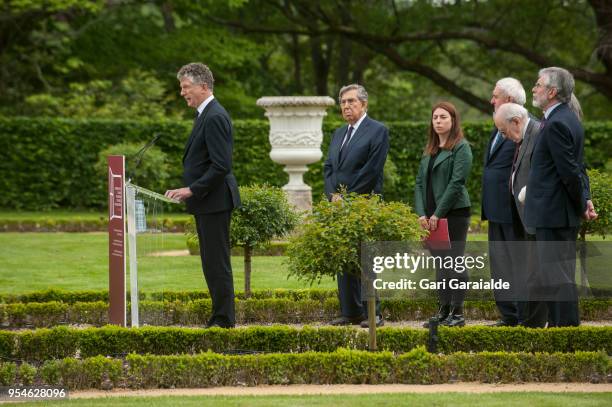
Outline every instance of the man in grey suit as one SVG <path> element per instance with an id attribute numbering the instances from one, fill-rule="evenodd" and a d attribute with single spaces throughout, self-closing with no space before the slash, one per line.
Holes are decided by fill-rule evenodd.
<path id="1" fill-rule="evenodd" d="M 524 304 L 524 317 L 520 325 L 530 327 L 545 327 L 547 319 L 547 309 L 546 304 L 540 301 L 525 302 L 529 299 L 529 290 L 537 280 L 537 253 L 535 249 L 535 230 L 526 226 L 524 219 L 524 205 L 527 181 L 531 167 L 531 159 L 540 129 L 540 122 L 530 116 L 527 110 L 523 106 L 513 103 L 508 103 L 501 106 L 495 114 L 495 124 L 504 137 L 515 143 L 515 151 L 509 183 L 510 187 L 513 224 L 517 241 L 522 238 L 523 242 L 510 243 L 516 246 L 514 264 L 514 287 L 512 294 L 520 302 Z"/>
<path id="2" fill-rule="evenodd" d="M 495 122 L 496 126 L 505 138 L 512 140 L 515 144 L 515 153 L 511 170 L 510 187 L 516 210 L 523 228 L 521 235 L 528 231 L 524 222 L 524 198 L 526 191 L 526 186 L 529 173 L 531 166 L 531 157 L 539 131 L 540 123 L 539 121 L 529 117 L 529 113 L 523 106 L 513 103 L 508 103 L 501 106 L 495 114 Z"/>
<path id="3" fill-rule="evenodd" d="M 342 88 L 339 93 L 339 101 L 342 114 L 347 124 L 337 129 L 333 134 L 324 168 L 325 193 L 332 202 L 342 200 L 341 190 L 361 194 L 382 194 L 383 170 L 389 148 L 388 130 L 383 124 L 367 117 L 368 95 L 364 87 L 355 83 Z M 331 321 L 331 325 L 361 324 L 362 327 L 368 327 L 368 322 L 366 318 L 367 308 L 361 301 L 361 282 L 359 277 L 345 271 L 337 273 L 338 289 L 342 316 Z M 376 325 L 380 326 L 384 323 L 377 303 Z"/>

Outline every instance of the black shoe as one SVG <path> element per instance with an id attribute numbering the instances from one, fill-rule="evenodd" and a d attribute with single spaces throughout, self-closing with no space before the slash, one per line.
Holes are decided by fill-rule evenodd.
<path id="1" fill-rule="evenodd" d="M 450 306 L 448 305 L 443 305 L 442 307 L 441 305 L 436 315 L 433 316 L 432 319 L 434 318 L 440 323 L 445 320 L 446 320 L 450 312 Z M 424 328 L 429 328 L 429 326 L 430 322 L 428 321 L 422 324 Z"/>
<path id="2" fill-rule="evenodd" d="M 363 317 L 362 316 L 354 317 L 349 317 L 341 316 L 337 318 L 336 318 L 330 322 L 330 325 L 335 326 L 341 326 L 354 324 L 358 324 L 362 321 Z"/>
<path id="3" fill-rule="evenodd" d="M 486 325 L 489 327 L 502 327 L 515 326 L 518 324 L 512 324 L 506 321 L 502 320 L 499 320 L 495 322 L 496 323 Z"/>
<path id="4" fill-rule="evenodd" d="M 444 321 L 440 322 L 440 324 L 449 327 L 461 327 L 465 326 L 465 320 L 463 316 L 463 305 L 456 305 L 451 308 L 451 310 L 448 316 Z"/>
<path id="5" fill-rule="evenodd" d="M 375 324 L 377 328 L 384 325 L 384 320 L 381 315 L 376 315 L 375 321 L 377 322 Z M 361 320 L 360 326 L 363 328 L 368 328 L 369 326 L 369 321 L 370 320 L 366 319 L 362 321 Z"/>
<path id="6" fill-rule="evenodd" d="M 443 325 L 450 327 L 461 327 L 465 326 L 465 320 L 462 314 L 450 314 L 447 318 L 447 319 L 440 324 Z"/>

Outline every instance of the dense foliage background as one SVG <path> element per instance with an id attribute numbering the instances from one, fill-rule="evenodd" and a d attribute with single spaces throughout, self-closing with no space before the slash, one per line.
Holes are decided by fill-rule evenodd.
<path id="1" fill-rule="evenodd" d="M 501 77 L 513 76 L 521 80 L 528 92 L 536 81 L 538 69 L 545 66 L 564 66 L 577 77 L 576 94 L 582 103 L 587 120 L 611 118 L 612 104 L 612 34 L 610 2 L 595 0 L 506 0 L 474 1 L 328 0 L 315 2 L 300 0 L 22 0 L 3 2 L 0 13 L 0 113 L 7 115 L 128 118 L 177 118 L 191 115 L 178 94 L 175 72 L 186 62 L 201 61 L 212 67 L 216 80 L 215 93 L 234 118 L 261 118 L 263 111 L 255 106 L 256 98 L 266 95 L 336 95 L 340 86 L 352 82 L 362 83 L 370 90 L 370 113 L 381 121 L 426 120 L 432 102 L 447 98 L 458 104 L 463 116 L 472 119 L 490 118 L 489 99 L 494 82 Z"/>

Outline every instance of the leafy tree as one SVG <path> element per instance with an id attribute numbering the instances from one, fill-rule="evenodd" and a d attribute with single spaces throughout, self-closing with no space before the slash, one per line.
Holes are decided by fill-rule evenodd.
<path id="1" fill-rule="evenodd" d="M 252 255 L 255 248 L 266 245 L 273 239 L 283 238 L 297 226 L 300 218 L 289 203 L 285 194 L 280 188 L 266 185 L 253 185 L 240 188 L 242 206 L 233 211 L 230 231 L 231 247 L 243 247 L 244 253 L 245 293 L 250 296 L 251 288 Z M 189 221 L 186 227 L 187 244 L 192 254 L 199 253 L 199 242 L 193 221 Z"/>
<path id="2" fill-rule="evenodd" d="M 54 116 L 77 117 L 135 118 L 160 119 L 170 116 L 164 109 L 166 99 L 164 85 L 150 73 L 138 70 L 133 71 L 116 86 L 107 80 L 93 80 L 87 83 L 70 83 L 68 92 L 55 95 L 45 93 L 28 96 L 25 100 L 29 112 L 34 115 L 43 116 Z"/>
<path id="3" fill-rule="evenodd" d="M 352 193 L 346 195 L 342 201 L 333 202 L 323 199 L 314 206 L 312 214 L 308 216 L 297 234 L 291 238 L 287 253 L 289 260 L 289 273 L 312 282 L 319 281 L 325 276 L 335 277 L 340 270 L 347 270 L 356 274 L 360 274 L 360 246 L 362 242 L 387 241 L 418 241 L 425 233 L 418 222 L 418 216 L 405 204 L 398 202 L 384 202 L 378 196 L 357 195 Z"/>
<path id="4" fill-rule="evenodd" d="M 271 239 L 284 237 L 294 229 L 298 222 L 299 216 L 290 205 L 284 192 L 280 188 L 263 185 L 240 187 L 240 194 L 242 203 L 241 207 L 236 209 L 233 214 L 230 234 L 232 246 L 243 246 L 244 252 L 245 292 L 249 296 L 251 288 L 251 259 L 254 248 L 269 243 Z"/>
<path id="5" fill-rule="evenodd" d="M 578 95 L 589 115 L 600 117 L 609 111 L 612 99 L 612 50 L 610 46 L 612 10 L 607 0 L 534 1 L 524 0 L 495 0 L 483 2 L 397 1 L 372 1 L 352 2 L 345 0 L 314 2 L 299 0 L 255 0 L 247 3 L 238 11 L 206 16 L 211 21 L 240 29 L 248 33 L 275 36 L 284 35 L 331 43 L 347 41 L 363 55 L 368 55 L 364 61 L 346 52 L 349 47 L 340 47 L 335 59 L 353 67 L 367 66 L 374 56 L 380 56 L 397 69 L 415 74 L 430 81 L 440 90 L 461 100 L 484 113 L 490 113 L 489 96 L 492 84 L 501 77 L 511 75 L 521 79 L 527 87 L 536 80 L 537 69 L 546 66 L 562 66 L 570 70 L 577 80 L 588 86 L 577 87 Z M 326 45 L 328 65 L 332 64 L 331 45 Z"/>

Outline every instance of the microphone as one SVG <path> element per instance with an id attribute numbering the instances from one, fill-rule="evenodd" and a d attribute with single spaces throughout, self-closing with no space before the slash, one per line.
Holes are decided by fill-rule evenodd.
<path id="1" fill-rule="evenodd" d="M 155 133 L 153 138 L 142 147 L 133 157 L 137 159 L 133 168 L 129 170 L 128 175 L 128 183 L 130 183 L 133 176 L 134 172 L 139 166 L 144 156 L 148 149 L 152 147 L 161 137 L 161 133 Z"/>

